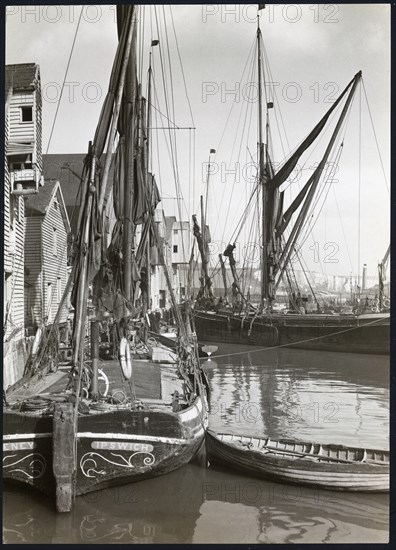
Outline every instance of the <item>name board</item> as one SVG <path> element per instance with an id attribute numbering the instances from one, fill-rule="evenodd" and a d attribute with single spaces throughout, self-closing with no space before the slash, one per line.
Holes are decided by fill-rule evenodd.
<path id="1" fill-rule="evenodd" d="M 31 441 L 27 442 L 21 442 L 3 443 L 3 451 L 13 451 L 26 450 L 30 450 L 34 448 L 35 446 L 35 442 Z"/>
<path id="2" fill-rule="evenodd" d="M 153 450 L 153 446 L 149 444 L 143 443 L 134 442 L 116 441 L 94 441 L 90 444 L 93 449 L 106 450 L 117 450 L 150 452 Z"/>

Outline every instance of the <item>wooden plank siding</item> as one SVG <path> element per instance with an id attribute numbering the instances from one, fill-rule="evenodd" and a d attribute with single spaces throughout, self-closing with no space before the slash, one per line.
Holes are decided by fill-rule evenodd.
<path id="1" fill-rule="evenodd" d="M 34 142 L 36 133 L 35 128 L 36 121 L 35 120 L 35 95 L 34 90 L 30 91 L 14 91 L 10 101 L 9 116 L 10 129 L 9 140 L 12 142 Z M 33 118 L 32 122 L 21 122 L 21 107 L 33 106 Z M 34 158 L 32 162 L 36 162 Z"/>
<path id="2" fill-rule="evenodd" d="M 35 92 L 35 98 L 33 118 L 36 120 L 35 129 L 35 145 L 36 143 L 35 152 L 35 157 L 33 160 L 37 165 L 41 175 L 43 171 L 42 148 L 42 101 L 41 88 L 37 85 Z"/>
<path id="3" fill-rule="evenodd" d="M 12 326 L 10 329 L 20 329 L 16 336 L 17 339 L 23 339 L 25 335 L 24 332 L 24 243 L 24 236 L 25 232 L 24 221 L 24 201 L 22 197 L 15 197 L 16 210 L 18 211 L 18 215 L 17 220 L 14 220 L 15 250 L 13 257 L 13 263 L 12 270 L 13 284 L 11 300 L 12 300 L 12 315 L 9 319 Z"/>
<path id="4" fill-rule="evenodd" d="M 25 276 L 26 287 L 27 296 L 25 302 L 25 324 L 28 329 L 32 329 L 40 326 L 43 313 L 42 267 L 42 217 L 25 217 L 26 228 L 25 243 L 25 264 L 28 272 Z M 30 335 L 35 333 L 31 330 L 29 330 Z"/>
<path id="5" fill-rule="evenodd" d="M 48 316 L 48 325 L 52 322 L 57 312 L 61 298 L 65 289 L 67 281 L 67 231 L 61 209 L 61 200 L 62 202 L 60 187 L 59 187 L 49 206 L 42 225 L 42 241 L 43 245 L 42 249 L 43 259 L 43 292 L 44 298 L 45 316 Z M 65 301 L 59 322 L 63 322 L 67 319 L 68 312 Z M 49 285 L 51 285 L 52 291 L 52 296 L 50 310 L 48 309 L 49 297 Z M 56 231 L 56 251 L 54 248 L 54 228 Z M 58 283 L 60 287 L 58 292 Z"/>
<path id="6" fill-rule="evenodd" d="M 4 294 L 5 315 L 9 304 L 7 320 L 3 336 L 3 383 L 5 389 L 14 384 L 22 377 L 27 358 L 25 334 L 25 311 L 29 301 L 29 295 L 24 293 L 29 287 L 25 278 L 25 239 L 26 235 L 25 224 L 25 198 L 11 194 L 11 181 L 10 168 L 13 161 L 19 162 L 12 153 L 17 148 L 8 146 L 16 143 L 33 145 L 24 149 L 32 153 L 32 160 L 42 172 L 42 105 L 39 65 L 31 64 L 6 65 L 6 106 L 5 129 L 5 149 L 6 153 L 5 162 L 4 197 Z M 32 106 L 32 121 L 22 122 L 22 107 Z M 38 235 L 35 246 L 39 243 L 42 235 Z"/>
<path id="7" fill-rule="evenodd" d="M 10 176 L 7 158 L 5 154 L 4 161 L 5 165 L 4 176 L 4 242 L 3 251 L 4 263 L 3 296 L 4 300 L 3 327 L 6 320 L 3 335 L 3 384 L 5 389 L 16 382 L 22 377 L 26 358 L 24 312 L 24 236 L 25 232 L 24 213 L 24 201 L 22 197 L 11 197 L 10 190 Z M 12 126 L 10 122 L 10 107 L 12 100 L 12 96 L 8 96 L 6 104 L 5 129 L 5 152 L 7 148 L 7 144 L 12 132 Z M 14 212 L 11 216 L 11 207 Z"/>
<path id="8" fill-rule="evenodd" d="M 4 226 L 3 254 L 4 260 L 4 272 L 10 272 L 12 263 L 9 253 L 10 214 L 9 210 L 10 202 L 10 177 L 7 158 L 6 154 L 4 154 L 4 185 L 3 189 L 4 195 L 4 208 L 3 212 Z M 7 145 L 9 137 L 8 107 L 8 100 L 7 98 L 5 112 L 5 152 L 7 149 Z"/>
<path id="9" fill-rule="evenodd" d="M 4 290 L 5 316 L 8 308 L 7 323 L 4 336 L 6 341 L 12 333 L 15 340 L 20 340 L 24 339 L 24 234 L 25 229 L 24 224 L 24 202 L 22 197 L 11 197 L 10 192 L 10 177 L 7 159 L 5 155 L 4 202 Z M 5 123 L 5 144 L 7 145 L 12 128 L 10 121 L 10 108 L 12 101 L 12 96 L 9 96 L 7 101 Z"/>

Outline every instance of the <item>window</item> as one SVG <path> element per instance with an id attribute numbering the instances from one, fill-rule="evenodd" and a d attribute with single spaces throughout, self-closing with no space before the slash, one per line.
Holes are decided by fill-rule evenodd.
<path id="1" fill-rule="evenodd" d="M 174 229 L 173 232 L 173 234 L 177 235 L 178 233 L 178 229 Z"/>
<path id="2" fill-rule="evenodd" d="M 31 153 L 26 155 L 19 155 L 16 157 L 14 157 L 14 161 L 10 164 L 10 170 L 12 171 L 28 169 L 32 169 L 32 157 Z"/>
<path id="3" fill-rule="evenodd" d="M 173 253 L 178 253 L 178 245 L 173 245 Z"/>
<path id="4" fill-rule="evenodd" d="M 32 106 L 24 106 L 26 107 L 21 107 L 21 122 L 32 122 L 33 120 L 33 110 Z"/>
<path id="5" fill-rule="evenodd" d="M 57 256 L 57 229 L 55 228 L 53 228 L 53 255 Z"/>

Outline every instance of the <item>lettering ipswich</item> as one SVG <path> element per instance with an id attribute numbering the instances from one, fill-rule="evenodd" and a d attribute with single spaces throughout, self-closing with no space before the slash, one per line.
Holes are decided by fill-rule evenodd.
<path id="1" fill-rule="evenodd" d="M 134 442 L 116 441 L 94 441 L 90 444 L 93 449 L 104 450 L 114 450 L 135 451 L 150 452 L 153 450 L 153 446 L 149 444 L 138 443 Z"/>

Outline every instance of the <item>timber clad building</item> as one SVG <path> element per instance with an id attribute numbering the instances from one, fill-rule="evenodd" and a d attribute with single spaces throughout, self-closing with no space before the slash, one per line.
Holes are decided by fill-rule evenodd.
<path id="1" fill-rule="evenodd" d="M 5 117 L 5 167 L 4 190 L 4 281 L 3 338 L 3 385 L 5 390 L 16 383 L 22 378 L 27 358 L 26 337 L 34 334 L 38 326 L 52 323 L 67 281 L 67 238 L 70 228 L 59 182 L 51 182 L 44 185 L 42 151 L 42 104 L 39 66 L 33 63 L 6 66 L 5 92 L 6 96 Z M 59 321 L 65 320 L 67 313 L 66 307 Z"/>
<path id="2" fill-rule="evenodd" d="M 5 91 L 6 99 L 5 122 L 5 154 L 4 207 L 4 267 L 3 360 L 4 368 L 3 381 L 5 389 L 21 378 L 26 358 L 24 312 L 24 241 L 25 229 L 24 196 L 37 192 L 42 179 L 42 109 L 40 75 L 38 64 L 30 64 L 10 65 L 6 66 Z"/>
<path id="3" fill-rule="evenodd" d="M 38 194 L 29 196 L 26 200 L 25 209 L 25 225 L 26 229 L 25 244 L 25 265 L 26 269 L 25 282 L 25 325 L 28 333 L 33 335 L 42 322 L 48 325 L 54 321 L 60 303 L 67 284 L 67 237 L 70 230 L 70 226 L 59 182 L 46 182 Z M 61 323 L 65 322 L 68 314 L 68 301 L 65 300 L 58 322 Z"/>

